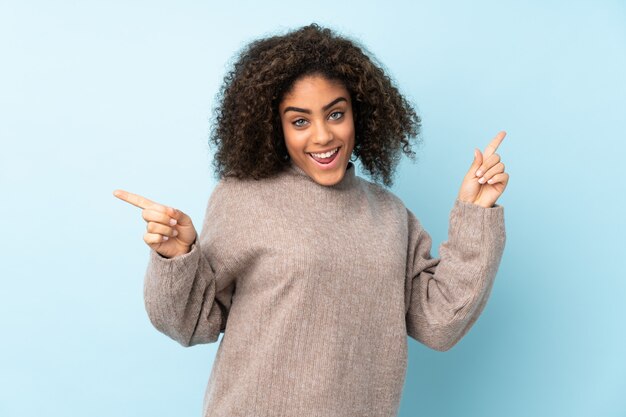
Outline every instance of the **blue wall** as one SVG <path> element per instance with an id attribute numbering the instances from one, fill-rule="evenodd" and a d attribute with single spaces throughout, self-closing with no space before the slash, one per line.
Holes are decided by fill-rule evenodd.
<path id="1" fill-rule="evenodd" d="M 379 59 L 423 118 L 423 144 L 416 164 L 404 158 L 393 189 L 420 218 L 434 239 L 433 255 L 447 236 L 448 216 L 463 177 L 472 162 L 474 146 L 483 149 L 500 129 L 509 133 L 498 150 L 511 180 L 499 203 L 504 206 L 508 242 L 489 304 L 469 334 L 449 352 L 436 352 L 410 339 L 409 365 L 400 416 L 626 416 L 626 302 L 624 165 L 626 108 L 626 6 L 623 1 L 573 2 L 440 1 L 386 2 L 243 2 L 231 7 L 191 1 L 0 2 L 0 188 L 4 238 L 0 240 L 0 331 L 0 416 L 198 416 L 217 344 L 184 349 L 151 327 L 143 306 L 142 287 L 148 256 L 140 210 L 112 197 L 112 190 L 122 188 L 184 210 L 200 225 L 207 200 L 214 186 L 207 143 L 210 111 L 228 62 L 236 50 L 257 37 L 318 21 L 363 42 Z"/>

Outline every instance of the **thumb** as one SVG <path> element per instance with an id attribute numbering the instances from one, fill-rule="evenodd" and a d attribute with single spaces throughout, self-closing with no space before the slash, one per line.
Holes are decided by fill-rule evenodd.
<path id="1" fill-rule="evenodd" d="M 167 211 L 168 215 L 173 218 L 178 222 L 176 223 L 181 225 L 182 226 L 187 226 L 190 221 L 189 217 L 184 213 L 181 211 L 177 209 L 172 207 L 168 207 Z"/>
<path id="2" fill-rule="evenodd" d="M 474 159 L 470 169 L 471 171 L 472 169 L 474 174 L 475 172 L 482 163 L 483 157 L 482 158 L 482 153 L 476 147 L 474 150 Z"/>

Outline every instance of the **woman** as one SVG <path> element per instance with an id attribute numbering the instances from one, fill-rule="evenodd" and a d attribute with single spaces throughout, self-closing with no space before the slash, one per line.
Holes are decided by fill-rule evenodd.
<path id="1" fill-rule="evenodd" d="M 431 239 L 413 213 L 387 188 L 357 176 L 350 156 L 358 157 L 369 174 L 389 185 L 401 151 L 412 157 L 409 140 L 419 132 L 420 119 L 384 73 L 355 43 L 313 24 L 285 34 L 254 41 L 241 52 L 221 91 L 212 140 L 217 146 L 214 163 L 220 178 L 208 202 L 202 229 L 198 236 L 189 216 L 179 210 L 118 189 L 114 196 L 140 207 L 148 228 L 143 240 L 152 248 L 144 285 L 147 314 L 156 328 L 184 346 L 216 342 L 223 332 L 205 395 L 203 416 L 396 416 L 407 365 L 407 335 L 434 349 L 447 351 L 465 335 L 485 307 L 503 251 L 505 240 L 503 208 L 495 203 L 509 181 L 496 150 L 505 133 L 498 134 L 483 154 L 477 151 L 450 214 L 449 240 L 440 246 L 440 259 L 431 258 Z"/>

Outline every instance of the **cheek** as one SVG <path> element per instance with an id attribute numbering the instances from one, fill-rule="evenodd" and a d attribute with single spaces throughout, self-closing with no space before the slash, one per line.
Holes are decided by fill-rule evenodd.
<path id="1" fill-rule="evenodd" d="M 346 119 L 345 123 L 342 123 L 339 129 L 340 134 L 345 137 L 353 136 L 355 131 L 355 128 L 354 123 L 352 119 Z"/>
<path id="2" fill-rule="evenodd" d="M 281 123 L 285 145 L 289 148 L 293 147 L 294 137 L 294 133 L 292 128 L 291 130 L 289 123 L 287 123 L 283 121 Z"/>
<path id="3" fill-rule="evenodd" d="M 288 149 L 292 151 L 299 151 L 305 147 L 306 143 L 306 137 L 303 133 L 293 129 L 285 128 L 287 129 L 283 129 L 284 137 L 285 144 Z"/>

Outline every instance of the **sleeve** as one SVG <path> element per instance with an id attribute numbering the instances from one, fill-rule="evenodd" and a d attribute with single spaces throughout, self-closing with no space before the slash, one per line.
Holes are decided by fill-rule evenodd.
<path id="1" fill-rule="evenodd" d="M 151 248 L 149 262 L 144 280 L 144 302 L 149 319 L 155 328 L 176 341 L 185 347 L 206 343 L 216 342 L 220 333 L 224 331 L 235 285 L 234 279 L 226 272 L 226 268 L 214 266 L 208 256 L 209 239 L 215 231 L 212 225 L 215 215 L 216 189 L 210 198 L 201 232 L 188 253 L 171 258 L 163 257 Z"/>
<path id="2" fill-rule="evenodd" d="M 430 253 L 432 240 L 413 213 L 407 207 L 409 232 L 406 285 L 406 324 L 408 336 L 433 349 L 440 351 L 447 351 L 463 338 L 475 322 L 483 310 L 490 294 L 504 249 L 506 237 L 504 219 L 504 207 L 497 204 L 488 208 L 456 199 L 450 214 L 448 240 L 440 245 L 439 252 L 440 258 L 432 258 Z"/>

